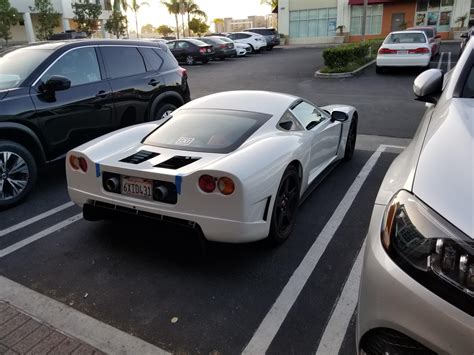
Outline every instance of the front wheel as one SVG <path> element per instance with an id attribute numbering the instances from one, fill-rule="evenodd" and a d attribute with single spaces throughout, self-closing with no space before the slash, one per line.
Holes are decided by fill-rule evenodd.
<path id="1" fill-rule="evenodd" d="M 269 239 L 276 244 L 280 244 L 287 240 L 291 233 L 294 227 L 296 214 L 299 201 L 300 188 L 300 184 L 297 169 L 293 166 L 288 166 L 284 173 L 276 195 L 270 225 Z"/>
<path id="2" fill-rule="evenodd" d="M 37 165 L 35 160 L 31 153 L 23 146 L 14 142 L 1 140 L 0 143 L 0 208 L 5 208 L 10 207 L 20 202 L 26 197 L 33 187 L 36 181 L 37 175 Z"/>
<path id="3" fill-rule="evenodd" d="M 342 158 L 346 161 L 348 161 L 352 159 L 355 149 L 357 134 L 357 124 L 358 118 L 357 113 L 354 113 L 347 137 L 345 151 L 344 158 Z"/>

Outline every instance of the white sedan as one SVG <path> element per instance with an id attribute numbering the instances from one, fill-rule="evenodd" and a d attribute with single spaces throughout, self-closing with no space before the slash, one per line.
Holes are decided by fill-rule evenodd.
<path id="1" fill-rule="evenodd" d="M 426 70 L 429 66 L 432 55 L 431 50 L 431 46 L 426 35 L 423 31 L 397 31 L 389 34 L 385 39 L 377 54 L 376 63 L 376 73 L 382 73 L 387 67 L 420 67 Z"/>
<path id="2" fill-rule="evenodd" d="M 250 32 L 234 32 L 226 35 L 235 42 L 247 44 L 251 46 L 253 52 L 259 52 L 263 49 L 265 49 L 267 45 L 267 41 L 265 37 L 259 34 Z"/>
<path id="3" fill-rule="evenodd" d="M 248 53 L 252 52 L 251 48 L 248 44 L 237 42 L 235 42 L 231 39 L 227 37 L 223 36 L 211 36 L 212 38 L 216 38 L 220 39 L 225 42 L 234 44 L 234 47 L 236 51 L 236 55 L 239 56 L 244 56 Z"/>
<path id="4" fill-rule="evenodd" d="M 94 140 L 68 152 L 66 163 L 68 189 L 71 199 L 82 208 L 85 220 L 98 220 L 122 214 L 136 215 L 191 226 L 203 234 L 207 240 L 237 243 L 254 241 L 268 237 L 276 243 L 281 243 L 289 237 L 293 228 L 299 199 L 312 182 L 322 178 L 335 162 L 352 157 L 355 146 L 358 116 L 354 107 L 343 105 L 319 107 L 301 98 L 285 94 L 260 91 L 235 91 L 215 94 L 197 99 L 177 109 L 169 119 L 128 127 Z"/>

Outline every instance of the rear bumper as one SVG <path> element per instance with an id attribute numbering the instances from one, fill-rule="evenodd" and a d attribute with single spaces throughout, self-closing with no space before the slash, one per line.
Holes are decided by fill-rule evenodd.
<path id="1" fill-rule="evenodd" d="M 425 67 L 429 65 L 431 58 L 431 54 L 422 55 L 418 55 L 414 54 L 415 55 L 378 55 L 376 61 L 376 65 L 380 67 L 408 67 L 412 66 L 419 67 Z"/>
<path id="2" fill-rule="evenodd" d="M 107 196 L 94 194 L 74 188 L 68 187 L 69 196 L 76 204 L 85 209 L 85 214 L 89 214 L 89 219 L 94 220 L 106 218 L 115 215 L 127 214 L 156 219 L 165 222 L 175 223 L 200 229 L 207 240 L 228 243 L 243 243 L 255 241 L 263 239 L 267 237 L 269 230 L 268 223 L 264 221 L 252 222 L 244 222 L 194 214 L 185 213 L 174 210 L 169 210 L 161 206 L 150 206 L 150 204 L 137 202 L 136 200 L 131 203 L 116 200 Z"/>
<path id="3" fill-rule="evenodd" d="M 383 329 L 389 329 L 394 330 L 412 339 L 439 354 L 472 354 L 474 350 L 474 318 L 447 302 L 430 291 L 404 272 L 387 254 L 382 246 L 380 233 L 385 206 L 375 205 L 369 228 L 360 285 L 357 324 L 357 351 L 368 339 L 366 338 Z"/>

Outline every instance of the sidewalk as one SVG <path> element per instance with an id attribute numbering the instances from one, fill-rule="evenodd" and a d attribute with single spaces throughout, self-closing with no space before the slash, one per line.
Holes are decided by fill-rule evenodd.
<path id="1" fill-rule="evenodd" d="M 0 300 L 0 354 L 53 354 L 96 355 L 104 353 L 83 342 L 65 334 L 42 322 L 37 320 L 11 305 Z"/>

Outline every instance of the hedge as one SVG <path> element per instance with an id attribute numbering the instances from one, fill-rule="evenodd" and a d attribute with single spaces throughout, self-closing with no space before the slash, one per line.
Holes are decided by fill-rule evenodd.
<path id="1" fill-rule="evenodd" d="M 377 39 L 363 42 L 350 44 L 327 48 L 323 52 L 323 57 L 325 66 L 330 69 L 334 69 L 346 67 L 353 63 L 359 63 L 369 56 L 373 57 L 381 44 L 381 40 Z"/>

